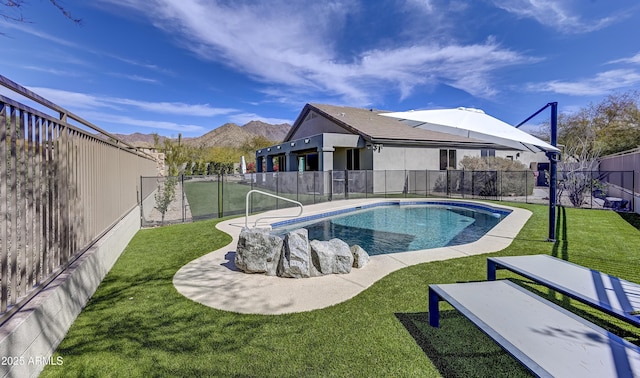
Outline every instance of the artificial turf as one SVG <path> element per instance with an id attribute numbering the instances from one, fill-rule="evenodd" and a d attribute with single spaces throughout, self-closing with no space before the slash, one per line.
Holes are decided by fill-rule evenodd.
<path id="1" fill-rule="evenodd" d="M 64 364 L 47 366 L 42 377 L 103 376 L 152 377 L 186 376 L 227 377 L 434 377 L 509 377 L 530 375 L 524 368 L 461 315 L 445 304 L 441 304 L 442 328 L 434 329 L 427 325 L 427 286 L 432 283 L 475 281 L 486 279 L 486 257 L 542 253 L 552 255 L 635 282 L 640 282 L 640 253 L 637 248 L 640 243 L 637 216 L 621 215 L 610 211 L 559 208 L 557 242 L 547 242 L 547 206 L 510 204 L 531 210 L 533 215 L 509 248 L 496 253 L 415 265 L 392 273 L 350 300 L 325 309 L 286 315 L 244 315 L 209 308 L 183 297 L 172 286 L 172 277 L 180 267 L 192 260 L 229 243 L 231 238 L 214 227 L 218 219 L 139 231 L 76 320 L 53 357 L 63 357 Z M 509 277 L 631 341 L 640 345 L 640 330 L 548 291 L 517 276 L 501 271 L 499 278 Z"/>

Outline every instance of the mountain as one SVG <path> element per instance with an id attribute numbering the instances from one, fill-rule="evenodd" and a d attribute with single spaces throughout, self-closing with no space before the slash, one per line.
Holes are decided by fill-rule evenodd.
<path id="1" fill-rule="evenodd" d="M 206 147 L 217 146 L 241 147 L 244 142 L 252 137 L 253 135 L 247 132 L 242 128 L 236 124 L 232 123 L 227 123 L 197 138 L 185 138 L 184 140 L 185 144 L 197 147 L 202 146 Z"/>
<path id="2" fill-rule="evenodd" d="M 242 126 L 232 123 L 227 123 L 199 137 L 187 138 L 182 138 L 185 144 L 197 147 L 227 146 L 232 147 L 241 147 L 244 142 L 256 136 L 262 136 L 276 143 L 281 142 L 292 127 L 288 124 L 279 124 L 275 125 L 266 123 L 259 121 L 252 121 Z M 153 134 L 132 133 L 134 134 L 112 134 L 117 138 L 134 146 L 144 148 L 152 147 L 154 144 L 154 138 Z M 159 142 L 162 143 L 166 137 L 160 136 Z"/>
<path id="3" fill-rule="evenodd" d="M 154 138 L 153 134 L 132 133 L 134 134 L 113 134 L 113 136 L 119 139 L 136 147 L 143 148 L 149 148 L 154 146 Z M 159 142 L 162 143 L 167 138 L 163 136 L 159 136 Z"/>
<path id="4" fill-rule="evenodd" d="M 242 125 L 242 129 L 252 134 L 259 135 L 263 136 L 269 140 L 279 142 L 284 140 L 284 138 L 291 129 L 291 125 L 287 124 L 278 124 L 274 125 L 265 123 L 260 121 L 251 121 L 243 126 Z"/>

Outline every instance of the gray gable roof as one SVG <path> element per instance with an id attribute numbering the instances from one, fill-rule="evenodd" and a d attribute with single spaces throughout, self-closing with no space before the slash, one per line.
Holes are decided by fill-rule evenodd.
<path id="1" fill-rule="evenodd" d="M 410 127 L 401 121 L 391 118 L 378 115 L 391 112 L 378 110 L 321 104 L 306 104 L 293 126 L 285 138 L 288 142 L 306 118 L 311 110 L 331 121 L 351 133 L 360 135 L 367 141 L 374 143 L 384 143 L 411 144 L 439 146 L 448 146 L 462 148 L 488 148 L 503 149 L 505 148 L 475 139 Z"/>

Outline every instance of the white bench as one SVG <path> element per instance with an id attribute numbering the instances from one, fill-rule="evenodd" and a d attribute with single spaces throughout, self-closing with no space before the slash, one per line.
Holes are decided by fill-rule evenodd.
<path id="1" fill-rule="evenodd" d="M 487 259 L 487 280 L 496 280 L 496 269 L 507 269 L 577 300 L 597 308 L 636 326 L 640 326 L 640 285 L 591 269 L 562 260 L 548 255 L 530 255 L 526 256 L 496 257 Z"/>
<path id="2" fill-rule="evenodd" d="M 640 377 L 640 348 L 619 337 L 538 296 L 507 280 L 433 285 L 429 285 L 429 321 L 432 326 L 439 327 L 439 300 L 445 300 L 464 315 L 533 373 L 541 377 Z"/>

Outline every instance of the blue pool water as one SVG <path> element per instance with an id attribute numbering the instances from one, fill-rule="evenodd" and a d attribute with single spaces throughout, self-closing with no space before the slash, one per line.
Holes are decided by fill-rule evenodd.
<path id="1" fill-rule="evenodd" d="M 307 219 L 280 222 L 272 224 L 273 233 L 282 236 L 295 229 L 306 228 L 309 232 L 309 240 L 327 240 L 338 237 L 350 245 L 359 245 L 371 255 L 410 251 L 464 244 L 478 240 L 505 217 L 509 212 L 502 209 L 495 209 L 473 204 L 425 202 L 408 204 L 400 202 L 370 205 L 365 208 L 357 208 L 311 217 Z"/>

